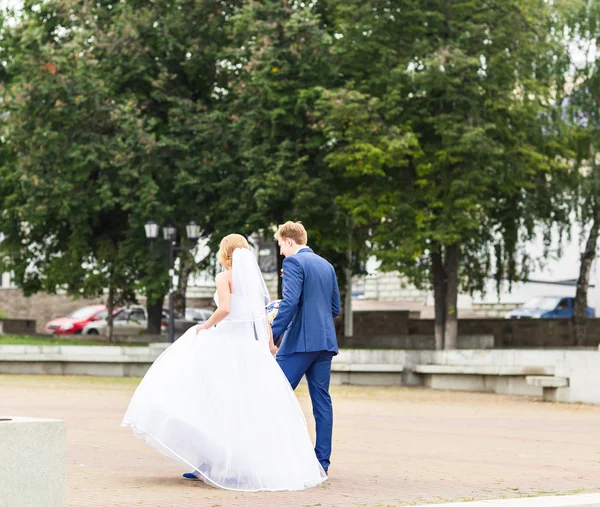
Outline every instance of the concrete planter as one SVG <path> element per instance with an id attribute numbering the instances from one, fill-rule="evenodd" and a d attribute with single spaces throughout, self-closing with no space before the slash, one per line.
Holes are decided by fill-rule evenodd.
<path id="1" fill-rule="evenodd" d="M 64 421 L 58 420 L 2 416 L 0 423 L 0 507 L 64 507 L 66 502 L 65 471 L 66 445 L 66 429 Z"/>

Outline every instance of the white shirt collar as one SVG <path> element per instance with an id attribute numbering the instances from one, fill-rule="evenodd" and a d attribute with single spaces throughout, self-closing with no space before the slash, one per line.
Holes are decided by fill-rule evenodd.
<path id="1" fill-rule="evenodd" d="M 300 252 L 300 251 L 305 249 L 309 249 L 310 248 L 306 245 L 299 247 L 297 251 L 294 253 L 296 254 Z"/>

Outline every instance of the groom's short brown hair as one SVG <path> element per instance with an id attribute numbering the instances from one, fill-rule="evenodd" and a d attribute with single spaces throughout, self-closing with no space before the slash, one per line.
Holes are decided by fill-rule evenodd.
<path id="1" fill-rule="evenodd" d="M 279 225 L 277 232 L 275 234 L 275 239 L 278 240 L 281 238 L 293 240 L 296 244 L 301 245 L 307 245 L 307 233 L 304 227 L 301 222 L 288 221 L 285 224 Z"/>

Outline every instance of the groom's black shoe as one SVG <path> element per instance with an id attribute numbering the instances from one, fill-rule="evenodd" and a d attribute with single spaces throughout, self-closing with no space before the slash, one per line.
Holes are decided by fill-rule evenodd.
<path id="1" fill-rule="evenodd" d="M 197 472 L 193 472 L 191 473 L 184 473 L 183 476 L 184 478 L 189 479 L 196 479 L 200 476 L 199 475 Z"/>

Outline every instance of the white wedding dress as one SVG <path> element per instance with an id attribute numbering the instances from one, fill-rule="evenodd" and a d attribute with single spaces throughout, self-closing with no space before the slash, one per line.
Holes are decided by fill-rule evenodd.
<path id="1" fill-rule="evenodd" d="M 269 350 L 265 304 L 268 300 L 268 293 L 253 254 L 248 249 L 236 249 L 233 256 L 231 312 L 228 317 L 211 329 L 197 333 L 193 327 L 161 354 L 148 371 L 132 398 L 122 424 L 131 428 L 134 434 L 164 454 L 182 463 L 188 472 L 195 471 L 204 482 L 220 488 L 243 491 L 265 491 L 298 490 L 316 486 L 328 478 L 316 458 L 305 419 L 291 386 Z"/>

